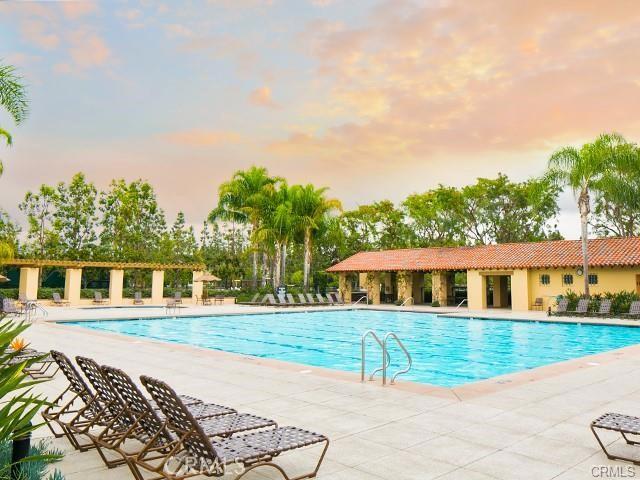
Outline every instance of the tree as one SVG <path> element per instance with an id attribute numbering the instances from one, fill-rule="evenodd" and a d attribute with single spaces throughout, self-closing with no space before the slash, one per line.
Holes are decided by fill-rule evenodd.
<path id="1" fill-rule="evenodd" d="M 304 186 L 297 185 L 292 187 L 290 194 L 292 205 L 295 225 L 302 234 L 304 247 L 303 260 L 303 284 L 305 291 L 308 290 L 310 273 L 312 261 L 312 256 L 313 242 L 316 234 L 326 219 L 327 215 L 333 210 L 342 210 L 342 205 L 338 200 L 326 198 L 325 193 L 328 188 L 322 188 L 316 189 L 311 183 Z"/>
<path id="2" fill-rule="evenodd" d="M 0 104 L 9 114 L 17 126 L 26 119 L 29 111 L 29 106 L 26 93 L 26 88 L 21 77 L 17 75 L 14 66 L 0 64 Z M 11 134 L 0 125 L 0 137 L 4 137 L 7 145 L 11 146 L 13 142 Z M 3 169 L 2 161 L 0 161 L 0 175 L 2 175 Z"/>
<path id="3" fill-rule="evenodd" d="M 342 223 L 345 233 L 347 249 L 354 253 L 360 250 L 387 249 L 402 248 L 408 246 L 411 242 L 411 231 L 407 225 L 404 212 L 396 208 L 390 200 L 384 200 L 368 205 L 361 205 L 355 210 L 345 212 L 342 217 Z"/>
<path id="4" fill-rule="evenodd" d="M 69 184 L 59 183 L 57 187 L 57 194 L 54 198 L 53 231 L 59 243 L 60 256 L 66 259 L 75 260 L 88 260 L 93 256 L 93 252 L 97 238 L 96 230 L 97 214 L 96 200 L 97 196 L 97 190 L 93 183 L 87 182 L 83 173 L 79 173 L 74 176 Z"/>
<path id="5" fill-rule="evenodd" d="M 166 223 L 164 213 L 158 205 L 155 193 L 152 186 L 147 182 L 139 180 L 127 184 L 123 179 L 112 181 L 109 191 L 101 194 L 99 202 L 102 218 L 99 223 L 102 230 L 99 236 L 101 253 L 106 259 L 124 261 L 149 261 L 153 259 L 161 238 L 166 229 Z"/>
<path id="6" fill-rule="evenodd" d="M 53 214 L 57 200 L 56 196 L 57 194 L 55 188 L 42 184 L 37 192 L 28 191 L 25 196 L 24 201 L 19 205 L 19 209 L 26 214 L 28 223 L 27 242 L 25 246 L 25 253 L 29 256 L 36 258 L 45 258 L 48 256 L 55 256 L 54 251 L 58 243 L 52 228 Z"/>
<path id="7" fill-rule="evenodd" d="M 615 181 L 611 171 L 617 166 L 624 166 L 628 164 L 633 154 L 628 144 L 620 134 L 601 134 L 593 143 L 587 143 L 580 148 L 570 147 L 564 147 L 554 152 L 550 158 L 546 175 L 546 179 L 561 188 L 570 188 L 577 200 L 580 215 L 584 282 L 584 292 L 587 297 L 589 293 L 588 271 L 589 267 L 588 242 L 588 230 L 589 216 L 591 209 L 591 193 L 605 192 L 615 187 Z"/>
<path id="8" fill-rule="evenodd" d="M 213 221 L 220 219 L 236 223 L 250 224 L 252 231 L 256 231 L 266 214 L 277 183 L 281 179 L 269 177 L 267 170 L 263 167 L 252 166 L 249 170 L 235 172 L 231 180 L 220 185 L 218 206 L 210 214 L 209 219 Z M 259 253 L 257 245 L 255 245 L 252 254 L 252 287 L 257 288 L 258 255 Z"/>
<path id="9" fill-rule="evenodd" d="M 18 250 L 18 236 L 20 232 L 20 228 L 19 225 L 12 221 L 6 211 L 0 209 L 0 265 L 3 260 L 7 260 L 12 258 Z"/>

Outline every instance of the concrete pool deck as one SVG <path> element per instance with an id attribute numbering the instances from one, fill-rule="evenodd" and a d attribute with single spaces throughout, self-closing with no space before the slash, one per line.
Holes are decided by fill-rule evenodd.
<path id="1" fill-rule="evenodd" d="M 206 401 L 230 405 L 241 411 L 272 417 L 282 425 L 294 425 L 327 434 L 332 443 L 318 478 L 335 480 L 384 479 L 478 479 L 593 479 L 592 468 L 609 465 L 627 468 L 627 463 L 607 461 L 589 430 L 589 422 L 607 410 L 640 415 L 640 345 L 561 363 L 465 386 L 469 390 L 461 395 L 459 389 L 409 389 L 403 385 L 382 387 L 379 382 L 359 383 L 352 374 L 329 375 L 313 367 L 292 364 L 280 365 L 260 359 L 73 327 L 39 320 L 25 335 L 37 349 L 58 349 L 72 356 L 79 354 L 95 358 L 98 362 L 120 367 L 135 377 L 145 373 L 166 380 L 180 392 L 199 396 Z M 69 452 L 58 466 L 69 480 L 125 479 L 133 478 L 126 468 L 106 469 L 95 452 L 76 453 L 61 439 L 53 443 Z M 119 311 L 62 308 L 50 310 L 48 320 L 163 316 L 148 309 L 112 309 Z M 180 314 L 199 315 L 263 312 L 276 309 L 228 305 L 212 307 L 187 307 Z M 311 466 L 313 451 L 283 455 L 278 460 L 295 469 Z M 38 387 L 52 397 L 66 385 L 60 374 L 54 380 Z M 245 478 L 277 478 L 259 470 Z M 483 313 L 493 318 L 514 313 L 491 311 Z M 531 320 L 542 320 L 545 312 L 532 312 Z M 627 447 L 615 440 L 614 450 L 619 452 Z M 490 381 L 498 388 L 478 388 Z M 464 316 L 480 316 L 481 312 L 464 312 Z M 47 436 L 49 430 L 41 429 L 37 435 Z"/>

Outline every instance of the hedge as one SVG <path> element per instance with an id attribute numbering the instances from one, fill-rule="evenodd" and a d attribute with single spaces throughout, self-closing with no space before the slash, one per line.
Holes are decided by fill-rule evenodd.
<path id="1" fill-rule="evenodd" d="M 600 305 L 602 299 L 612 299 L 611 315 L 613 316 L 629 312 L 630 304 L 634 301 L 640 300 L 640 296 L 636 292 L 630 291 L 623 291 L 619 292 L 607 292 L 599 294 L 590 295 L 589 312 L 598 312 Z M 559 295 L 556 299 L 556 302 L 563 298 L 569 299 L 568 308 L 569 311 L 576 309 L 579 299 L 585 297 L 570 290 L 563 295 Z"/>

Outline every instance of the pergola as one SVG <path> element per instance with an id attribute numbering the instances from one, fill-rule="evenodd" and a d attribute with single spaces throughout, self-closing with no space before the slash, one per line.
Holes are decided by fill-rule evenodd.
<path id="1" fill-rule="evenodd" d="M 179 269 L 192 271 L 194 281 L 193 282 L 192 294 L 194 301 L 197 296 L 202 296 L 204 282 L 195 280 L 204 274 L 205 265 L 196 263 L 190 264 L 179 263 L 171 264 L 136 262 L 113 262 L 34 259 L 13 259 L 2 263 L 6 265 L 20 267 L 19 294 L 29 299 L 37 299 L 39 269 L 46 267 L 65 268 L 65 289 L 64 298 L 72 305 L 80 303 L 82 268 L 104 268 L 110 270 L 109 297 L 111 305 L 118 305 L 123 303 L 124 269 L 143 269 L 152 271 L 151 303 L 163 303 L 163 296 L 164 274 L 165 270 Z"/>

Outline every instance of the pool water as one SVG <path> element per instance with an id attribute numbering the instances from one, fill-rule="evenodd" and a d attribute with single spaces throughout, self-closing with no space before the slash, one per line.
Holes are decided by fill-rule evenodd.
<path id="1" fill-rule="evenodd" d="M 81 327 L 183 344 L 352 372 L 360 372 L 360 340 L 363 333 L 372 328 L 381 338 L 388 331 L 396 332 L 413 357 L 413 369 L 399 379 L 447 387 L 453 387 L 501 375 L 640 343 L 640 328 L 615 326 L 527 322 L 439 317 L 431 314 L 364 310 L 327 311 L 148 319 L 71 322 Z M 380 365 L 381 349 L 370 340 L 367 353 L 369 371 Z M 396 345 L 390 348 L 392 359 L 390 373 L 397 371 L 407 363 Z"/>

